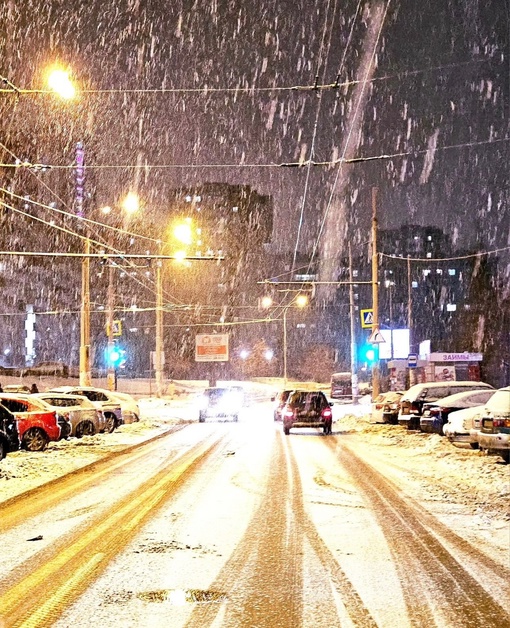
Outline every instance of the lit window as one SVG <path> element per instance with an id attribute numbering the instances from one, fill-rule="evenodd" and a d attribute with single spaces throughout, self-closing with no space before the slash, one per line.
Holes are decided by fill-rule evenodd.
<path id="1" fill-rule="evenodd" d="M 456 269 L 454 269 L 450 268 L 449 270 L 448 268 L 448 274 L 451 276 L 455 276 L 456 274 Z"/>
<path id="2" fill-rule="evenodd" d="M 447 311 L 451 312 L 456 311 L 457 307 L 456 304 L 447 304 Z"/>
<path id="3" fill-rule="evenodd" d="M 352 273 L 353 277 L 358 277 L 359 275 L 359 271 L 357 269 L 353 269 Z"/>
<path id="4" fill-rule="evenodd" d="M 430 269 L 427 269 L 423 270 L 423 276 L 426 277 L 431 273 Z"/>
<path id="5" fill-rule="evenodd" d="M 436 269 L 436 274 L 440 275 L 444 274 L 443 273 L 442 269 Z"/>
<path id="6" fill-rule="evenodd" d="M 418 286 L 418 282 L 416 281 L 412 281 L 412 288 L 417 288 Z"/>
<path id="7" fill-rule="evenodd" d="M 428 234 L 427 239 L 429 242 L 432 241 L 432 237 L 433 236 L 429 235 Z"/>
<path id="8" fill-rule="evenodd" d="M 432 256 L 431 252 L 427 252 L 426 256 L 427 258 L 431 258 Z"/>
<path id="9" fill-rule="evenodd" d="M 234 206 L 232 209 L 233 212 L 238 212 L 238 208 L 239 210 L 238 206 Z"/>
<path id="10" fill-rule="evenodd" d="M 191 202 L 192 198 L 190 195 L 187 195 L 185 198 L 186 202 Z"/>
<path id="11" fill-rule="evenodd" d="M 201 202 L 201 200 L 202 200 L 200 195 L 196 195 L 194 199 L 195 202 Z"/>

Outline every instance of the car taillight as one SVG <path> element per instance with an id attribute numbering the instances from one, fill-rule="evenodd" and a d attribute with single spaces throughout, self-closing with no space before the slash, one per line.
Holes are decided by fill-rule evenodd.
<path id="1" fill-rule="evenodd" d="M 332 413 L 331 409 L 327 408 L 323 410 L 322 415 L 325 418 L 330 418 L 332 417 Z"/>
<path id="2" fill-rule="evenodd" d="M 510 428 L 510 418 L 502 418 L 496 419 L 497 418 L 493 419 L 493 427 L 498 428 Z"/>
<path id="3" fill-rule="evenodd" d="M 437 416 L 440 414 L 441 410 L 442 409 L 435 407 L 437 408 L 433 408 L 429 409 L 429 411 L 430 415 Z"/>
<path id="4" fill-rule="evenodd" d="M 376 404 L 376 410 L 380 410 L 384 407 L 383 406 L 382 404 Z"/>

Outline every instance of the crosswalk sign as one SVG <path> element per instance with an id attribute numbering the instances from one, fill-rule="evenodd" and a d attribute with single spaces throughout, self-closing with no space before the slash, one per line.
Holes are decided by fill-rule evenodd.
<path id="1" fill-rule="evenodd" d="M 373 324 L 373 309 L 365 309 L 360 311 L 361 319 L 361 324 L 362 328 L 372 328 Z"/>

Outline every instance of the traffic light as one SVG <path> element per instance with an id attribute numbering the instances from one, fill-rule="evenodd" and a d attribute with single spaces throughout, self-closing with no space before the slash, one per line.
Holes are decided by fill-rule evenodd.
<path id="1" fill-rule="evenodd" d="M 361 346 L 359 354 L 360 360 L 361 362 L 365 362 L 368 366 L 372 366 L 379 358 L 379 350 L 378 345 L 368 344 L 370 343 L 366 343 Z"/>
<path id="2" fill-rule="evenodd" d="M 115 347 L 107 349 L 107 358 L 108 366 L 113 366 L 115 369 L 119 366 L 123 358 L 123 351 L 115 346 Z"/>

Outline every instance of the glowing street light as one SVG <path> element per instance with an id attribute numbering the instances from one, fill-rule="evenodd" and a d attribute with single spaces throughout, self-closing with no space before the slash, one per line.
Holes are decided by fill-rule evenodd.
<path id="1" fill-rule="evenodd" d="M 69 77 L 69 73 L 65 70 L 57 68 L 51 70 L 48 76 L 48 84 L 51 89 L 61 97 L 67 100 L 74 98 L 76 91 L 74 86 Z"/>
<path id="2" fill-rule="evenodd" d="M 139 209 L 140 203 L 139 198 L 137 194 L 133 192 L 129 192 L 126 196 L 122 202 L 122 207 L 128 214 L 132 214 L 136 213 Z"/>
<path id="3" fill-rule="evenodd" d="M 176 239 L 180 242 L 184 244 L 188 244 L 188 245 L 192 243 L 192 229 L 191 220 L 179 224 L 175 226 L 173 233 Z"/>

